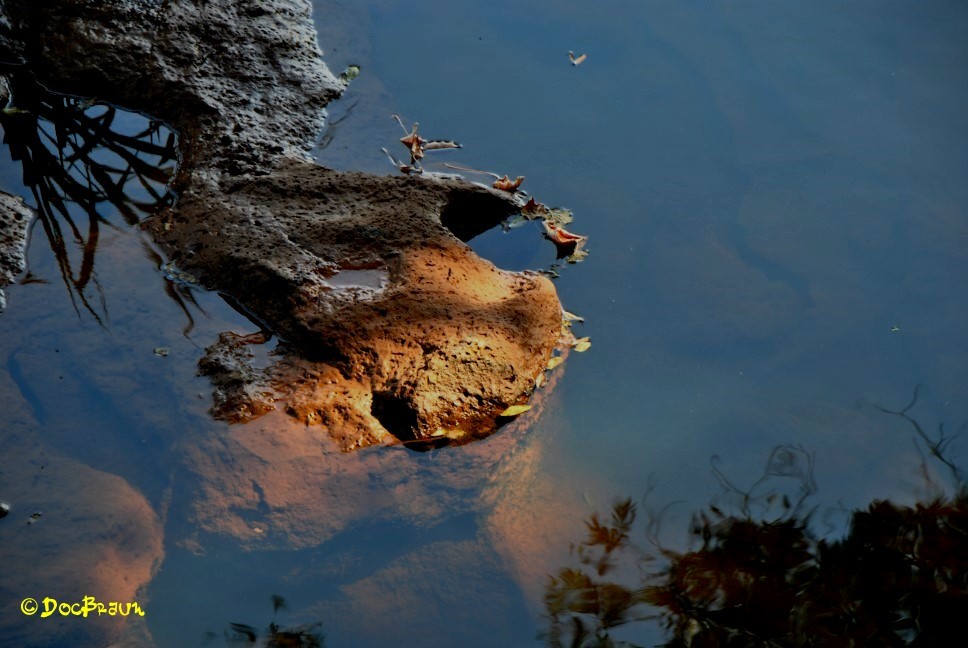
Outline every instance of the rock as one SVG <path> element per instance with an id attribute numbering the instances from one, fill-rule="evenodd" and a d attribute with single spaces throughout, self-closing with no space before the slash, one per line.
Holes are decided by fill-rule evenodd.
<path id="1" fill-rule="evenodd" d="M 6 60 L 24 59 L 42 83 L 58 91 L 96 97 L 165 120 L 179 133 L 181 165 L 172 186 L 180 194 L 175 206 L 143 223 L 181 271 L 193 274 L 203 286 L 227 294 L 286 342 L 274 365 L 265 370 L 287 412 L 309 423 L 319 423 L 352 448 L 392 435 L 404 440 L 428 438 L 440 429 L 460 429 L 469 440 L 495 430 L 498 413 L 526 396 L 557 342 L 562 312 L 552 284 L 538 274 L 504 272 L 479 257 L 456 235 L 482 231 L 521 209 L 513 195 L 452 179 L 379 177 L 329 170 L 310 162 L 308 154 L 323 124 L 325 107 L 344 87 L 323 64 L 307 0 L 107 0 L 54 0 L 40 4 L 26 0 L 6 0 L 0 27 L 0 51 Z M 226 398 L 215 405 L 216 414 L 232 419 L 232 401 L 247 416 L 269 409 L 263 393 L 231 386 L 233 367 L 221 378 L 215 361 L 203 367 Z"/>
<path id="2" fill-rule="evenodd" d="M 33 210 L 28 207 L 21 198 L 0 192 L 0 313 L 5 309 L 6 299 L 2 288 L 12 283 L 17 275 L 25 269 L 25 249 L 29 227 L 34 215 Z"/>

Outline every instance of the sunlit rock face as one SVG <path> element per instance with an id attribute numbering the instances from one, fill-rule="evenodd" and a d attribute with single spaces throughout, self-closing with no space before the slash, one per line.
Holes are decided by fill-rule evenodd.
<path id="1" fill-rule="evenodd" d="M 550 281 L 536 274 L 503 272 L 477 256 L 441 222 L 441 215 L 469 231 L 484 229 L 520 209 L 512 195 L 448 179 L 378 177 L 332 171 L 309 162 L 307 154 L 323 124 L 325 105 L 344 89 L 322 62 L 308 2 L 275 0 L 154 2 L 141 0 L 27 2 L 13 0 L 3 4 L 8 23 L 0 26 L 0 47 L 8 60 L 24 60 L 51 89 L 98 97 L 165 120 L 178 132 L 182 163 L 173 185 L 179 196 L 175 207 L 147 220 L 145 226 L 178 267 L 206 287 L 224 292 L 286 342 L 260 379 L 266 384 L 255 402 L 227 399 L 216 406 L 216 414 L 234 421 L 253 417 L 281 402 L 281 408 L 305 422 L 324 424 L 346 450 L 375 442 L 390 434 L 402 440 L 486 437 L 497 425 L 499 411 L 525 397 L 549 356 L 560 332 L 560 306 Z"/>

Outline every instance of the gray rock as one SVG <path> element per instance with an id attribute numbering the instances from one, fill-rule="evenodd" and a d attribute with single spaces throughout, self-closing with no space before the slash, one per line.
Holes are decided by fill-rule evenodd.
<path id="1" fill-rule="evenodd" d="M 2 288 L 12 283 L 17 275 L 25 269 L 25 249 L 29 225 L 34 216 L 34 211 L 26 205 L 21 198 L 0 192 L 0 313 L 4 310 L 6 303 L 6 298 Z"/>

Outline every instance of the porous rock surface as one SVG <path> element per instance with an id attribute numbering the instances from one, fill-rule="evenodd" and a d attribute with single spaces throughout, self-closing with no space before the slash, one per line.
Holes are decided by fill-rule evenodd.
<path id="1" fill-rule="evenodd" d="M 12 283 L 17 275 L 24 270 L 25 258 L 25 249 L 29 225 L 34 215 L 33 210 L 26 205 L 21 198 L 0 191 L 0 313 L 5 309 L 6 298 L 3 288 Z M 7 81 L 0 76 L 0 104 L 6 105 L 10 93 Z"/>
<path id="2" fill-rule="evenodd" d="M 28 228 L 34 214 L 21 198 L 0 192 L 0 313 L 5 309 L 6 299 L 3 288 L 13 282 L 15 277 L 24 270 L 25 256 L 25 250 Z"/>
<path id="3" fill-rule="evenodd" d="M 560 305 L 550 281 L 536 274 L 504 272 L 476 255 L 451 231 L 478 232 L 520 209 L 512 195 L 451 179 L 373 176 L 329 170 L 310 162 L 307 154 L 323 124 L 325 106 L 344 89 L 322 62 L 307 0 L 0 0 L 0 52 L 6 61 L 22 61 L 51 89 L 109 101 L 166 121 L 178 132 L 181 164 L 172 186 L 179 196 L 175 206 L 144 224 L 177 266 L 207 288 L 224 292 L 284 340 L 283 354 L 264 370 L 246 369 L 244 354 L 224 352 L 239 342 L 224 339 L 212 348 L 207 369 L 225 398 L 215 412 L 232 420 L 246 419 L 282 400 L 287 411 L 309 423 L 323 424 L 347 449 L 375 442 L 390 433 L 401 439 L 419 439 L 457 429 L 463 439 L 484 436 L 494 430 L 500 410 L 525 398 L 550 355 L 560 332 Z M 258 404 L 245 403 L 245 393 L 262 395 Z"/>

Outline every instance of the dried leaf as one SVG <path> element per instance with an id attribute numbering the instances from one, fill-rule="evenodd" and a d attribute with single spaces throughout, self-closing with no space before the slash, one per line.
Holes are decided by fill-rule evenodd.
<path id="1" fill-rule="evenodd" d="M 405 173 L 420 172 L 419 160 L 423 159 L 425 151 L 443 149 L 462 148 L 460 144 L 452 140 L 439 140 L 429 141 L 421 137 L 418 133 L 419 123 L 414 123 L 410 131 L 404 125 L 401 119 L 398 115 L 391 115 L 399 123 L 405 134 L 399 141 L 410 150 L 410 170 L 404 170 L 405 164 L 397 164 Z"/>
<path id="2" fill-rule="evenodd" d="M 515 417 L 531 409 L 531 405 L 513 405 L 501 412 L 499 416 L 506 417 Z"/>
<path id="3" fill-rule="evenodd" d="M 546 220 L 543 224 L 546 236 L 558 246 L 574 246 L 586 240 L 587 237 L 574 234 L 566 230 L 555 223 L 549 222 Z"/>
<path id="4" fill-rule="evenodd" d="M 381 148 L 381 151 L 385 153 L 393 165 L 398 168 L 401 172 L 408 175 L 413 174 L 417 175 L 421 174 L 423 170 L 419 163 L 412 164 L 407 164 L 402 161 L 396 160 L 389 152 L 386 148 Z"/>
<path id="5" fill-rule="evenodd" d="M 584 323 L 584 318 L 576 315 L 570 312 L 562 310 L 562 315 L 563 321 L 570 322 L 574 322 L 576 321 L 580 323 Z"/>
<path id="6" fill-rule="evenodd" d="M 543 372 L 538 375 L 535 381 L 535 389 L 539 389 L 545 384 L 546 380 L 546 376 Z"/>
<path id="7" fill-rule="evenodd" d="M 431 437 L 445 437 L 452 440 L 460 439 L 466 435 L 465 431 L 458 429 L 447 429 L 439 428 L 431 434 Z"/>
<path id="8" fill-rule="evenodd" d="M 586 337 L 576 340 L 572 347 L 575 351 L 580 353 L 585 351 L 589 349 L 591 345 L 591 340 L 587 337 Z"/>
<path id="9" fill-rule="evenodd" d="M 573 66 L 577 66 L 584 62 L 587 58 L 587 54 L 583 54 L 577 57 L 576 57 L 572 51 L 569 51 L 568 54 L 570 61 Z"/>
<path id="10" fill-rule="evenodd" d="M 457 149 L 462 148 L 462 145 L 452 140 L 437 140 L 433 141 L 426 141 L 422 148 L 427 151 L 445 149 Z"/>
<path id="11" fill-rule="evenodd" d="M 547 210 L 543 217 L 545 221 L 561 226 L 567 225 L 573 221 L 573 214 L 570 210 L 563 208 L 554 208 Z"/>
<path id="12" fill-rule="evenodd" d="M 534 197 L 530 197 L 528 201 L 521 209 L 521 214 L 530 217 L 543 216 L 551 212 L 544 204 L 535 201 Z"/>
<path id="13" fill-rule="evenodd" d="M 566 257 L 566 261 L 571 264 L 577 263 L 582 261 L 586 258 L 588 254 L 588 250 L 580 249 Z"/>
<path id="14" fill-rule="evenodd" d="M 559 356 L 550 358 L 546 366 L 548 370 L 552 370 L 558 366 L 563 362 L 563 358 Z"/>
<path id="15" fill-rule="evenodd" d="M 518 189 L 525 178 L 524 176 L 519 176 L 514 180 L 510 180 L 508 176 L 505 175 L 495 181 L 492 186 L 496 189 L 504 191 L 513 192 Z"/>

